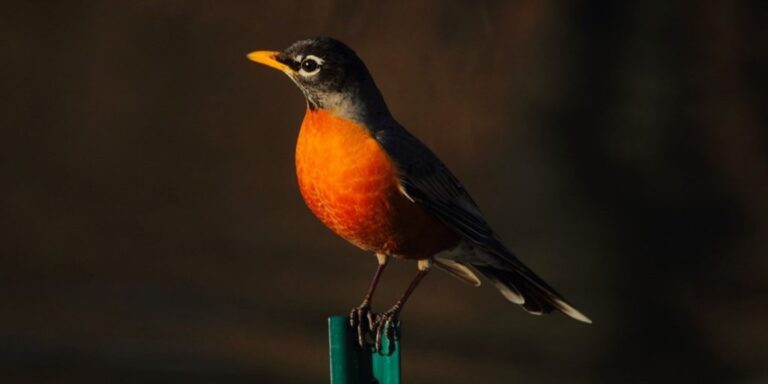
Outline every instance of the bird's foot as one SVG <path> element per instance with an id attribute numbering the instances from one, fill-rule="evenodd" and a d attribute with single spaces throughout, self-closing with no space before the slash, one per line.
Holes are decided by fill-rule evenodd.
<path id="1" fill-rule="evenodd" d="M 386 337 L 388 341 L 388 349 L 387 354 L 391 354 L 394 350 L 394 343 L 399 337 L 399 314 L 401 309 L 399 305 L 396 305 L 384 313 L 377 316 L 376 322 L 375 339 L 374 347 L 377 353 L 382 353 L 382 342 L 384 337 Z"/>
<path id="2" fill-rule="evenodd" d="M 358 343 L 361 348 L 365 348 L 366 342 L 366 337 L 370 332 L 374 330 L 376 323 L 376 316 L 371 310 L 369 302 L 363 302 L 361 305 L 351 310 L 349 317 L 350 326 L 356 331 Z"/>

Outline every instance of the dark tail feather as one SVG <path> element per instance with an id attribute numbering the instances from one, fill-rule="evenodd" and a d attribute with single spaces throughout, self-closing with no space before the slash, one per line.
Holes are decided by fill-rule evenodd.
<path id="1" fill-rule="evenodd" d="M 521 265 L 515 265 L 511 271 L 487 266 L 480 266 L 472 265 L 475 269 L 491 280 L 494 284 L 509 301 L 523 306 L 526 311 L 532 314 L 539 315 L 549 313 L 556 309 L 576 320 L 588 323 L 592 321 L 571 305 L 559 294 L 544 281 L 527 268 Z"/>

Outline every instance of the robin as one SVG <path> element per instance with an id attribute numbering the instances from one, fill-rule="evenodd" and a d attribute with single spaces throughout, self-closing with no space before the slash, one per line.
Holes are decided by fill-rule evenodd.
<path id="1" fill-rule="evenodd" d="M 574 319 L 587 323 L 592 322 L 518 259 L 500 240 L 483 217 L 478 207 L 463 186 L 436 155 L 394 119 L 364 63 L 353 50 L 338 40 L 322 37 L 298 41 L 283 51 L 255 51 L 247 56 L 251 60 L 282 71 L 299 87 L 306 99 L 307 107 L 298 137 L 295 160 L 299 188 L 304 201 L 320 221 L 341 237 L 360 248 L 376 255 L 378 266 L 362 303 L 350 312 L 350 325 L 356 329 L 359 345 L 364 348 L 368 335 L 380 350 L 382 334 L 393 338 L 404 303 L 433 266 L 475 286 L 482 284 L 477 274 L 484 276 L 511 302 L 520 305 L 529 313 L 540 315 L 557 310 Z M 418 271 L 400 298 L 389 310 L 377 315 L 371 311 L 371 301 L 380 277 L 390 258 L 416 260 Z"/>

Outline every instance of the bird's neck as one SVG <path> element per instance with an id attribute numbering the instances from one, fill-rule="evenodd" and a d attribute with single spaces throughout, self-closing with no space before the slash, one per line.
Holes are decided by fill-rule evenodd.
<path id="1" fill-rule="evenodd" d="M 378 123 L 392 119 L 391 115 L 383 98 L 379 90 L 372 84 L 347 88 L 338 92 L 329 92 L 315 95 L 305 94 L 309 110 L 316 110 L 320 109 L 331 114 L 341 118 L 357 122 L 369 127 L 374 127 Z"/>

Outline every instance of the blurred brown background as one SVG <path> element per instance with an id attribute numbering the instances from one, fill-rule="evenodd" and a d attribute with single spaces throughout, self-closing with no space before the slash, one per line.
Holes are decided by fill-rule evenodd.
<path id="1" fill-rule="evenodd" d="M 306 2 L 189 1 L 5 2 L 0 17 L 2 103 L 0 107 L 0 379 L 3 383 L 234 382 L 316 383 L 327 381 L 325 316 L 346 312 L 361 300 L 376 261 L 334 236 L 309 214 L 296 189 L 292 155 L 305 101 L 285 76 L 245 60 L 247 51 L 282 48 L 301 38 L 325 34 L 347 41 L 367 63 L 398 120 L 433 148 L 464 182 L 499 233 L 520 256 L 596 322 L 589 327 L 561 316 L 529 317 L 488 286 L 474 290 L 445 275 L 433 272 L 404 311 L 404 375 L 408 383 L 768 383 L 768 178 L 766 6 L 759 2 L 593 1 L 567 4 L 553 1 L 394 2 L 322 1 Z M 386 273 L 375 307 L 390 306 L 414 273 L 414 264 L 399 263 Z"/>

